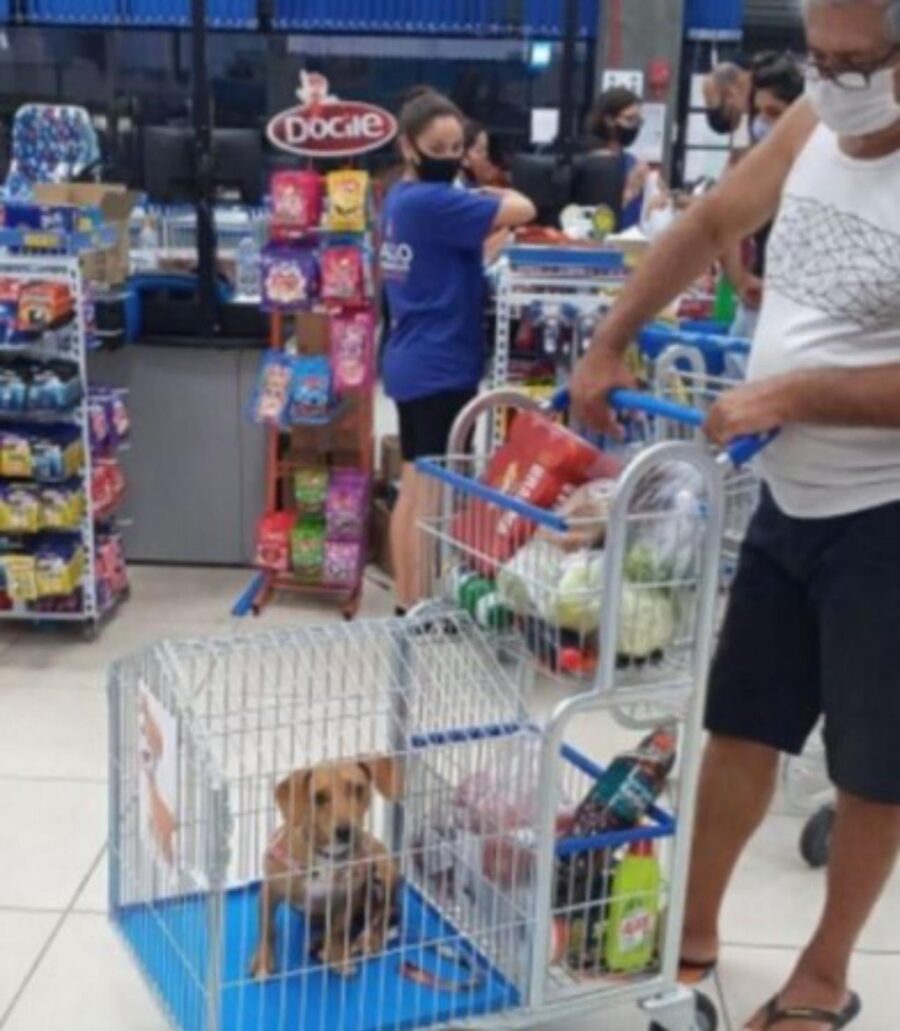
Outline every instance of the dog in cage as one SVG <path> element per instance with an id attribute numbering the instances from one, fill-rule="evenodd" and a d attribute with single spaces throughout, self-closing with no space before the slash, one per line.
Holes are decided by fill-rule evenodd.
<path id="1" fill-rule="evenodd" d="M 251 963 L 251 975 L 262 980 L 276 972 L 275 914 L 282 902 L 304 913 L 312 934 L 312 951 L 327 967 L 344 976 L 353 976 L 360 958 L 377 954 L 385 948 L 391 928 L 397 924 L 400 872 L 385 846 L 366 830 L 365 824 L 376 792 L 389 801 L 399 800 L 403 789 L 403 765 L 388 756 L 363 761 L 325 764 L 292 773 L 276 786 L 275 799 L 284 821 L 269 842 L 264 857 L 264 877 L 260 895 L 260 939 Z"/>

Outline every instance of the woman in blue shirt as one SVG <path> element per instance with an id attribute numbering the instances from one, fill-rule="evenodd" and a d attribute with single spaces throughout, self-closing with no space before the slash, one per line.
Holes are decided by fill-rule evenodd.
<path id="1" fill-rule="evenodd" d="M 400 142 L 405 164 L 404 178 L 390 190 L 383 207 L 380 261 L 391 321 L 382 363 L 386 393 L 398 404 L 403 471 L 400 495 L 391 520 L 391 540 L 399 615 L 418 600 L 419 576 L 416 524 L 423 503 L 414 464 L 418 457 L 444 454 L 455 417 L 475 395 L 484 370 L 483 307 L 484 297 L 483 246 L 494 232 L 525 224 L 535 217 L 535 208 L 526 197 L 509 190 L 465 191 L 455 186 L 464 153 L 464 117 L 449 99 L 431 91 L 416 97 L 405 106 L 400 116 Z"/>

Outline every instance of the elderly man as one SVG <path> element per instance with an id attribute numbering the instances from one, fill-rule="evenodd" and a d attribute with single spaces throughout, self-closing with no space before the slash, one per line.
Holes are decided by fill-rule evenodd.
<path id="1" fill-rule="evenodd" d="M 861 1012 L 860 1000 L 848 988 L 848 969 L 853 949 L 895 866 L 900 841 L 900 182 L 900 5 L 882 0 L 805 0 L 809 56 L 807 94 L 725 181 L 660 239 L 605 322 L 572 380 L 575 414 L 600 428 L 613 429 L 605 397 L 611 388 L 630 384 L 622 354 L 641 326 L 695 279 L 734 239 L 747 237 L 775 216 L 769 248 L 765 297 L 746 384 L 724 395 L 711 412 L 706 431 L 714 442 L 782 427 L 782 433 L 759 462 L 765 489 L 744 548 L 710 681 L 707 724 L 711 735 L 703 769 L 683 953 L 685 967 L 712 969 L 719 951 L 719 911 L 737 859 L 762 820 L 775 790 L 779 752 L 797 753 L 824 714 L 829 773 L 839 792 L 826 902 L 818 927 L 779 995 L 753 1017 L 747 1028 L 816 1031 L 847 1026 Z"/>

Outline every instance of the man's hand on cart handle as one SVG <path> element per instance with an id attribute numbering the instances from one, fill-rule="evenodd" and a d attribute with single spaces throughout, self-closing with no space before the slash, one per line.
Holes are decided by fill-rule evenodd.
<path id="1" fill-rule="evenodd" d="M 622 427 L 608 400 L 610 393 L 617 389 L 637 389 L 636 379 L 628 369 L 622 356 L 611 355 L 601 348 L 594 348 L 576 366 L 569 387 L 570 401 L 573 414 L 578 422 L 605 435 L 619 439 L 622 435 Z"/>
<path id="2" fill-rule="evenodd" d="M 723 393 L 710 410 L 704 428 L 706 435 L 713 443 L 724 447 L 740 437 L 762 435 L 776 431 L 788 421 L 788 409 L 787 384 L 785 378 L 778 377 L 742 385 Z"/>

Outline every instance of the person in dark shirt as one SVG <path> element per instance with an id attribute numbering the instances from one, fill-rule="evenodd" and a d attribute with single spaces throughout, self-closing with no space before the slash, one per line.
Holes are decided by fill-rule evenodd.
<path id="1" fill-rule="evenodd" d="M 382 214 L 380 264 L 391 319 L 382 364 L 385 390 L 398 406 L 403 470 L 400 495 L 392 517 L 391 540 L 399 615 L 417 601 L 420 582 L 416 541 L 418 518 L 423 509 L 423 492 L 414 467 L 418 458 L 445 454 L 455 417 L 476 394 L 484 369 L 485 355 L 482 325 L 484 297 L 483 257 L 485 241 L 497 230 L 525 225 L 536 216 L 532 202 L 516 191 L 495 189 L 467 190 L 457 186 L 465 149 L 463 114 L 446 96 L 426 92 L 406 104 L 400 116 L 400 141 L 405 167 L 403 178 L 389 191 Z"/>

